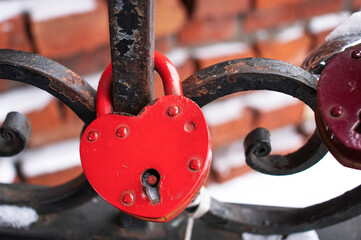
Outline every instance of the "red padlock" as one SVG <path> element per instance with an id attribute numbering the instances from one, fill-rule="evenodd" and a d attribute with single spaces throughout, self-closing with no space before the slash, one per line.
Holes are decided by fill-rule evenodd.
<path id="1" fill-rule="evenodd" d="M 211 148 L 208 128 L 204 117 L 199 107 L 191 100 L 183 96 L 178 74 L 175 68 L 166 57 L 156 52 L 155 57 L 155 68 L 160 74 L 162 78 L 166 95 L 154 101 L 150 105 L 146 106 L 138 116 L 121 115 L 112 113 L 110 93 L 112 76 L 110 65 L 103 74 L 99 85 L 97 99 L 97 118 L 87 127 L 82 136 L 80 146 L 80 154 L 84 172 L 92 187 L 109 203 L 128 214 L 141 219 L 157 222 L 167 222 L 183 211 L 199 192 L 208 174 L 211 162 Z"/>

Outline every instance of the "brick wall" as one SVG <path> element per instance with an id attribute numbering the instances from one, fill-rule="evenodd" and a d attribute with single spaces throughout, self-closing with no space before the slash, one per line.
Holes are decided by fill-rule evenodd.
<path id="1" fill-rule="evenodd" d="M 253 57 L 263 57 L 277 59 L 300 65 L 310 51 L 324 41 L 324 37 L 353 12 L 361 8 L 361 0 L 273 0 L 155 0 L 155 24 L 156 50 L 163 52 L 172 60 L 178 69 L 182 80 L 198 70 L 216 63 L 236 58 Z M 95 86 L 101 72 L 110 61 L 110 57 L 107 12 L 107 2 L 103 0 L 50 0 L 46 1 L 24 0 L 5 1 L 0 0 L 0 48 L 8 48 L 34 52 L 55 60 L 84 76 Z M 288 97 L 261 92 L 240 94 L 222 99 L 204 109 L 213 139 L 215 156 L 226 156 L 225 152 L 239 151 L 239 147 L 228 146 L 238 146 L 244 136 L 254 127 L 263 126 L 275 131 L 292 126 L 293 129 L 304 122 L 304 105 Z M 15 95 L 21 97 L 28 88 L 10 81 L 0 80 L 0 111 L 20 110 L 28 115 L 34 126 L 33 134 L 29 145 L 31 149 L 29 154 L 39 148 L 78 137 L 82 127 L 80 120 L 65 106 L 55 99 L 30 97 L 36 106 L 23 107 L 22 101 L 9 101 L 8 98 Z M 243 151 L 238 160 L 220 164 L 215 157 L 213 172 L 216 179 L 223 181 L 241 173 L 249 171 L 244 165 Z M 154 88 L 155 97 L 161 96 L 163 92 L 160 77 L 156 73 Z M 80 172 L 72 164 L 70 174 L 63 169 L 59 172 L 61 181 Z M 303 139 L 300 144 L 308 137 L 294 130 L 295 139 Z M 38 177 L 30 174 L 29 181 L 39 183 Z M 291 144 L 289 149 L 282 149 L 277 152 L 286 152 L 297 147 Z"/>

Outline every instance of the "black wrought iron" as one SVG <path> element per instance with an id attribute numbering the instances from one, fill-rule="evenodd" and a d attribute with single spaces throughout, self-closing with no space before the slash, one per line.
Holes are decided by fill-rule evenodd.
<path id="1" fill-rule="evenodd" d="M 5 79 L 12 80 L 29 84 L 44 90 L 51 94 L 63 102 L 73 110 L 85 124 L 90 123 L 95 117 L 95 103 L 96 93 L 94 89 L 77 74 L 61 65 L 51 60 L 36 54 L 13 50 L 0 50 L 0 79 Z M 0 204 L 22 205 L 32 207 L 39 213 L 43 213 L 59 211 L 79 205 L 89 200 L 97 194 L 95 192 L 87 181 L 84 175 L 80 176 L 69 182 L 59 186 L 50 188 L 38 186 L 33 186 L 25 184 L 0 184 Z M 21 133 L 26 135 L 26 131 Z"/>
<path id="2" fill-rule="evenodd" d="M 313 110 L 316 103 L 316 96 L 317 80 L 308 72 L 291 64 L 271 59 L 253 58 L 247 58 L 228 61 L 208 67 L 191 76 L 183 82 L 184 95 L 195 101 L 199 106 L 203 106 L 221 97 L 238 92 L 252 90 L 271 90 L 281 92 L 292 96 L 304 102 Z M 286 175 L 302 171 L 310 167 L 323 158 L 327 151 L 316 130 L 312 136 L 305 145 L 295 152 L 284 156 L 276 155 L 257 156 L 254 152 L 248 150 L 247 161 L 251 167 L 258 171 L 269 174 L 276 175 Z"/>
<path id="3" fill-rule="evenodd" d="M 253 205 L 226 203 L 212 199 L 211 204 L 211 208 L 207 214 L 202 217 L 202 220 L 215 226 L 235 232 L 249 232 L 266 235 L 273 234 L 286 234 L 305 231 L 322 228 L 333 225 L 357 216 L 361 214 L 361 185 L 353 189 L 340 196 L 325 202 L 307 207 L 303 208 L 287 208 Z"/>
<path id="4" fill-rule="evenodd" d="M 110 27 L 111 49 L 113 80 L 113 106 L 115 111 L 120 112 L 124 112 L 136 115 L 152 100 L 153 79 L 154 37 L 154 0 L 109 0 L 109 11 Z"/>
<path id="5" fill-rule="evenodd" d="M 112 55 L 113 81 L 113 100 L 115 111 L 136 114 L 151 100 L 153 66 L 153 52 L 154 0 L 141 1 L 135 0 L 109 0 L 109 12 Z M 290 64 L 275 60 L 255 58 L 228 61 L 211 66 L 196 73 L 183 82 L 184 95 L 195 101 L 199 106 L 203 106 L 221 97 L 237 92 L 252 90 L 269 90 L 281 92 L 297 98 L 307 104 L 310 108 L 315 109 L 317 80 L 313 75 L 302 69 Z M 284 234 L 320 228 L 334 224 L 361 214 L 361 186 L 338 197 L 320 204 L 300 209 L 226 203 L 212 199 L 210 210 L 201 218 L 205 223 L 232 232 L 249 232 L 261 234 Z M 35 86 L 48 92 L 65 103 L 88 125 L 95 117 L 95 100 L 96 92 L 77 74 L 55 62 L 35 54 L 12 50 L 0 50 L 0 78 L 22 82 Z M 7 204 L 33 207 L 43 217 L 29 229 L 32 236 L 40 238 L 48 225 L 57 226 L 61 219 L 48 214 L 81 205 L 97 195 L 87 181 L 84 175 L 80 176 L 65 184 L 50 188 L 26 185 L 0 184 L 0 204 Z M 270 155 L 270 144 L 268 130 L 258 129 L 248 135 L 245 145 L 246 149 L 247 163 L 256 170 L 264 173 L 276 175 L 292 174 L 305 170 L 319 161 L 327 152 L 316 131 L 305 145 L 295 152 L 284 156 Z M 111 237 L 126 237 L 130 238 L 153 237 L 136 231 L 120 232 L 113 230 Z M 320 57 L 316 54 L 303 64 L 306 69 L 322 69 L 319 61 Z M 1 229 L 8 236 L 13 236 L 16 230 Z M 160 230 L 167 229 L 174 223 L 170 223 Z M 86 204 L 94 208 L 92 201 Z M 67 238 L 78 237 L 70 234 Z"/>
<path id="6" fill-rule="evenodd" d="M 203 106 L 216 99 L 232 93 L 249 90 L 272 90 L 288 94 L 301 100 L 313 109 L 315 105 L 317 80 L 307 72 L 293 65 L 272 59 L 247 58 L 228 61 L 211 66 L 191 76 L 183 82 L 184 95 L 192 99 L 201 106 Z M 341 222 L 361 214 L 361 186 L 360 186 L 338 197 L 319 204 L 304 208 L 288 208 L 228 203 L 222 202 L 212 199 L 210 210 L 200 219 L 217 227 L 236 232 L 249 232 L 259 234 L 286 234 L 321 228 Z M 307 169 L 319 161 L 327 152 L 316 131 L 306 144 L 296 152 L 283 156 L 268 156 L 270 151 L 268 130 L 258 129 L 249 135 L 246 144 L 247 161 L 255 170 L 274 175 L 281 175 L 295 173 Z"/>
<path id="7" fill-rule="evenodd" d="M 12 156 L 17 154 L 22 151 L 25 147 L 30 137 L 32 131 L 31 124 L 30 120 L 23 114 L 15 112 L 8 113 L 4 122 L 0 129 L 0 156 Z"/>

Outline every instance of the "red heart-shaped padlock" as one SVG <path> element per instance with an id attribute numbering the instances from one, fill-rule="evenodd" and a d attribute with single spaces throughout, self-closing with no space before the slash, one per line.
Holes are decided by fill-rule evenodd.
<path id="1" fill-rule="evenodd" d="M 80 152 L 84 172 L 91 185 L 102 197 L 114 206 L 132 216 L 150 221 L 163 222 L 169 221 L 182 211 L 193 199 L 203 185 L 209 171 L 211 160 L 211 152 L 209 134 L 205 119 L 199 107 L 191 100 L 182 96 L 174 95 L 169 95 L 160 98 L 147 107 L 137 116 L 126 116 L 115 114 L 105 114 L 99 117 L 90 124 L 83 133 L 80 146 Z"/>

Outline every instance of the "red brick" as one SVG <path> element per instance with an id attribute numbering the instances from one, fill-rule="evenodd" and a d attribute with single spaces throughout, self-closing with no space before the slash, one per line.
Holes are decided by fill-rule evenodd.
<path id="1" fill-rule="evenodd" d="M 91 51 L 107 44 L 109 44 L 109 29 L 106 4 L 102 1 L 97 1 L 97 8 L 94 10 L 89 12 L 76 14 L 42 21 L 31 21 L 31 28 L 38 53 L 49 58 L 63 58 L 72 56 L 82 52 Z"/>
<path id="2" fill-rule="evenodd" d="M 212 143 L 212 147 L 215 149 L 219 147 L 223 146 L 245 136 L 252 128 L 253 120 L 253 113 L 250 109 L 246 108 L 242 110 L 242 115 L 237 119 L 218 125 L 209 125 L 209 130 L 211 135 Z"/>
<path id="3" fill-rule="evenodd" d="M 196 45 L 202 43 L 213 43 L 219 41 L 229 40 L 233 38 L 236 34 L 237 22 L 237 17 L 229 17 L 231 18 L 212 19 L 196 20 L 192 20 L 187 23 L 184 28 L 180 31 L 178 40 L 180 44 L 187 45 Z"/>
<path id="4" fill-rule="evenodd" d="M 160 38 L 169 35 L 173 34 L 179 31 L 185 23 L 186 19 L 186 12 L 185 5 L 181 4 L 180 0 L 155 0 L 155 39 Z"/>
<path id="5" fill-rule="evenodd" d="M 172 40 L 170 36 L 164 36 L 166 37 L 159 38 L 155 40 L 155 50 L 160 52 L 163 53 L 167 52 L 171 50 L 173 43 L 172 45 Z"/>
<path id="6" fill-rule="evenodd" d="M 81 52 L 77 54 L 70 57 L 64 58 L 55 58 L 54 60 L 70 69 L 78 74 L 83 75 L 100 71 L 103 71 L 106 67 L 111 61 L 110 52 L 110 45 L 106 45 L 95 49 L 91 51 Z"/>
<path id="7" fill-rule="evenodd" d="M 270 28 L 278 25 L 287 23 L 292 22 L 296 20 L 296 5 L 288 5 L 286 6 L 282 6 L 277 8 L 258 10 L 254 11 L 250 13 L 245 17 L 243 25 L 243 29 L 247 32 L 255 31 L 256 30 L 266 28 Z"/>
<path id="8" fill-rule="evenodd" d="M 59 128 L 62 124 L 61 120 L 61 116 L 59 111 L 58 100 L 53 100 L 43 109 L 39 110 L 26 114 L 31 122 L 32 126 L 32 134 L 29 142 L 29 146 L 32 147 L 44 144 L 49 140 L 54 140 L 53 129 Z"/>
<path id="9" fill-rule="evenodd" d="M 26 114 L 27 116 L 30 120 L 32 124 L 33 134 L 33 135 L 38 133 L 36 132 L 43 132 L 58 126 L 61 124 L 61 120 L 59 110 L 58 102 L 57 100 L 53 100 L 49 102 L 49 104 L 43 109 L 39 110 Z"/>
<path id="10" fill-rule="evenodd" d="M 75 178 L 81 174 L 82 172 L 82 168 L 83 167 L 79 166 L 78 167 L 68 168 L 70 169 L 63 170 L 48 174 L 38 175 L 40 176 L 30 177 L 25 179 L 25 182 L 29 184 L 47 186 L 57 186 L 61 184 L 63 184 Z"/>
<path id="11" fill-rule="evenodd" d="M 313 49 L 319 46 L 325 42 L 325 39 L 327 35 L 331 32 L 333 31 L 331 30 L 327 30 L 329 31 L 324 31 L 316 34 L 312 34 L 311 37 L 312 41 L 312 45 L 311 49 Z"/>
<path id="12" fill-rule="evenodd" d="M 27 34 L 26 26 L 24 17 L 23 15 L 19 15 L 15 17 L 14 17 L 3 22 L 0 22 L 0 48 L 5 48 L 21 50 L 26 51 L 31 51 L 32 49 L 29 38 Z"/>
<path id="13" fill-rule="evenodd" d="M 217 0 L 185 0 L 186 4 L 190 10 L 192 19 L 216 18 L 233 16 L 248 11 L 250 7 L 250 0 L 225 0 L 221 1 Z"/>
<path id="14" fill-rule="evenodd" d="M 304 112 L 305 104 L 301 102 L 299 102 L 299 103 L 283 107 L 278 109 L 274 109 L 270 111 L 265 111 L 256 113 L 257 116 L 258 114 L 257 120 L 255 120 L 255 124 L 253 128 L 262 127 L 271 130 L 287 125 L 292 124 L 300 124 L 302 120 L 303 112 Z"/>
<path id="15" fill-rule="evenodd" d="M 63 140 L 79 137 L 82 129 L 84 125 L 82 121 L 65 105 L 56 100 L 52 100 L 44 109 L 36 111 L 26 114 L 30 120 L 32 124 L 33 130 L 29 143 L 29 147 L 33 148 L 42 146 L 51 143 Z"/>
<path id="16" fill-rule="evenodd" d="M 294 5 L 299 3 L 303 1 L 304 0 L 271 0 L 273 1 L 267 0 L 255 0 L 254 2 L 253 0 L 254 8 L 258 10 L 265 9 L 271 9 L 280 7 L 286 5 Z"/>
<path id="17" fill-rule="evenodd" d="M 306 19 L 311 18 L 311 17 L 325 14 L 333 12 L 337 12 L 343 10 L 344 1 L 342 0 L 320 0 L 316 1 L 312 0 L 304 0 L 297 8 L 297 18 L 300 19 Z"/>
<path id="18" fill-rule="evenodd" d="M 352 3 L 352 8 L 357 11 L 360 10 L 361 6 L 361 0 L 353 0 Z"/>
<path id="19" fill-rule="evenodd" d="M 273 40 L 267 41 L 261 41 L 257 43 L 257 47 L 259 51 L 260 56 L 266 58 L 270 58 L 279 60 L 291 63 L 296 65 L 300 65 L 307 56 L 311 48 L 311 40 L 309 36 L 305 34 L 301 37 L 297 39 L 287 42 L 278 42 Z"/>
<path id="20" fill-rule="evenodd" d="M 254 49 L 250 49 L 247 51 L 242 53 L 229 55 L 225 56 L 221 56 L 212 58 L 202 59 L 197 59 L 197 65 L 199 68 L 200 69 L 206 68 L 207 67 L 221 62 L 239 58 L 254 57 L 256 57 L 256 53 L 252 50 Z"/>
<path id="21" fill-rule="evenodd" d="M 80 133 L 84 124 L 80 118 L 67 106 L 65 104 L 61 103 L 59 107 L 62 115 L 63 121 L 63 128 L 67 128 L 69 132 L 69 138 L 79 136 Z"/>
<path id="22" fill-rule="evenodd" d="M 0 79 L 0 92 L 4 92 L 4 91 L 8 90 L 8 81 L 3 79 Z"/>

